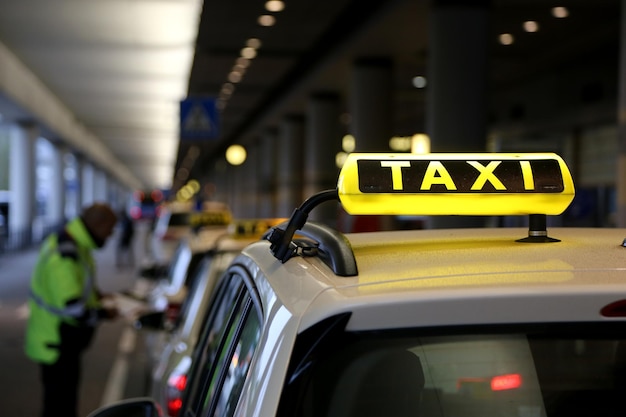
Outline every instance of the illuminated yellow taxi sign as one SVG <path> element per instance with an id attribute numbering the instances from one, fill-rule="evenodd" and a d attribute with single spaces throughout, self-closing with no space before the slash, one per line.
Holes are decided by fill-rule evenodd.
<path id="1" fill-rule="evenodd" d="M 287 218 L 266 218 L 262 219 L 239 219 L 235 220 L 228 226 L 228 230 L 231 236 L 235 238 L 245 238 L 260 237 L 271 228 L 287 221 Z"/>
<path id="2" fill-rule="evenodd" d="M 341 171 L 338 183 L 339 198 L 345 210 L 351 214 L 438 215 L 488 215 L 561 214 L 574 199 L 574 187 L 572 177 L 564 161 L 558 155 L 550 153 L 513 154 L 509 153 L 435 154 L 420 155 L 406 154 L 355 154 L 349 155 Z"/>
<path id="3" fill-rule="evenodd" d="M 226 210 L 218 210 L 214 211 L 208 211 L 192 213 L 190 216 L 190 225 L 193 227 L 222 226 L 225 226 L 231 223 L 232 217 L 230 211 Z"/>

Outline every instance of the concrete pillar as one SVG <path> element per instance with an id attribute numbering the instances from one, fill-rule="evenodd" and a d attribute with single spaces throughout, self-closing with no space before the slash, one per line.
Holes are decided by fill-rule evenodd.
<path id="1" fill-rule="evenodd" d="M 304 159 L 304 200 L 321 191 L 336 188 L 338 175 L 335 157 L 341 150 L 340 99 L 338 93 L 322 92 L 311 95 L 308 103 Z M 325 202 L 313 210 L 310 214 L 309 219 L 321 222 L 331 226 L 337 226 L 337 203 Z"/>
<path id="2" fill-rule="evenodd" d="M 275 198 L 276 192 L 277 156 L 278 130 L 274 128 L 267 128 L 262 134 L 260 138 L 260 144 L 257 157 L 259 158 L 258 164 L 259 180 L 258 184 L 259 204 L 259 217 L 269 218 L 277 216 L 276 211 Z"/>
<path id="3" fill-rule="evenodd" d="M 86 160 L 82 160 L 81 181 L 81 209 L 95 202 L 95 168 L 90 162 Z"/>
<path id="4" fill-rule="evenodd" d="M 626 227 L 626 0 L 621 0 L 621 25 L 620 48 L 620 68 L 618 72 L 619 76 L 618 119 L 618 139 L 619 143 L 618 148 L 618 158 L 616 178 L 617 205 L 616 222 L 616 227 Z"/>
<path id="5" fill-rule="evenodd" d="M 259 204 L 259 195 L 258 191 L 259 185 L 259 159 L 257 156 L 260 146 L 258 143 L 253 143 L 246 147 L 247 157 L 242 166 L 243 181 L 241 189 L 244 194 L 243 202 L 244 212 L 244 216 L 248 218 L 254 218 L 259 217 L 260 213 Z"/>
<path id="6" fill-rule="evenodd" d="M 71 193 L 68 192 L 68 202 L 69 202 L 66 213 L 66 218 L 72 218 L 80 213 L 83 205 L 83 176 L 84 160 L 79 155 L 68 153 L 66 157 L 69 170 L 68 171 L 69 178 L 68 181 L 70 185 L 69 189 Z"/>
<path id="7" fill-rule="evenodd" d="M 355 152 L 389 152 L 389 141 L 394 134 L 393 125 L 393 63 L 391 59 L 386 57 L 358 58 L 354 63 L 351 81 L 350 100 L 350 132 L 355 138 Z M 365 231 L 385 230 L 393 228 L 393 216 L 346 216 L 340 220 L 341 230 L 358 232 Z"/>
<path id="8" fill-rule="evenodd" d="M 278 217 L 289 217 L 297 207 L 301 205 L 303 201 L 302 188 L 302 176 L 304 136 L 304 116 L 292 114 L 285 116 L 281 122 L 279 132 L 278 149 L 274 150 L 278 153 L 278 169 L 276 177 L 277 205 L 277 211 L 276 213 Z"/>
<path id="9" fill-rule="evenodd" d="M 489 16 L 488 1 L 482 0 L 455 1 L 445 0 L 435 0 L 431 8 L 429 39 L 428 82 L 426 116 L 426 129 L 431 139 L 431 148 L 433 152 L 474 152 L 486 150 L 487 134 L 487 93 Z"/>
<path id="10" fill-rule="evenodd" d="M 50 163 L 51 173 L 48 201 L 47 219 L 46 223 L 50 226 L 60 225 L 64 222 L 65 218 L 66 188 L 66 183 L 64 173 L 65 169 L 64 156 L 64 149 L 57 145 L 52 147 Z"/>
<path id="11" fill-rule="evenodd" d="M 234 218 L 238 218 L 242 217 L 242 200 L 241 189 L 240 189 L 242 181 L 241 168 L 240 166 L 233 166 L 227 163 L 225 176 L 226 182 L 226 188 L 228 192 L 228 199 L 227 203 L 230 208 Z"/>
<path id="12" fill-rule="evenodd" d="M 106 172 L 100 168 L 94 168 L 94 201 L 101 202 L 110 202 L 108 192 L 108 180 Z"/>
<path id="13" fill-rule="evenodd" d="M 355 152 L 385 152 L 389 150 L 389 141 L 393 135 L 393 64 L 390 58 L 382 57 L 374 57 L 372 58 L 361 58 L 356 60 L 353 66 L 351 81 L 349 108 L 351 119 L 350 131 L 356 140 Z"/>
<path id="14" fill-rule="evenodd" d="M 228 175 L 229 175 L 228 166 L 229 166 L 225 160 L 220 160 L 215 163 L 213 171 L 210 179 L 206 186 L 205 195 L 207 200 L 214 201 L 223 202 L 229 205 L 232 211 L 232 207 L 230 203 L 230 193 L 231 193 Z"/>
<path id="15" fill-rule="evenodd" d="M 9 181 L 11 194 L 9 208 L 9 226 L 10 234 L 16 238 L 10 245 L 20 247 L 32 243 L 33 223 L 36 217 L 35 175 L 36 163 L 35 144 L 39 134 L 39 128 L 33 125 L 15 125 L 9 130 L 10 138 L 10 170 Z"/>
<path id="16" fill-rule="evenodd" d="M 253 157 L 255 150 L 253 146 L 246 146 L 246 159 L 241 165 L 228 165 L 228 178 L 232 181 L 228 187 L 231 193 L 231 210 L 234 216 L 239 219 L 248 218 L 252 218 L 256 216 L 256 159 Z"/>

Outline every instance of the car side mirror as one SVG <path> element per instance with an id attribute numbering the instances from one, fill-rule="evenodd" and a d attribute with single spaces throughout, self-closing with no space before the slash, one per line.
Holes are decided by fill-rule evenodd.
<path id="1" fill-rule="evenodd" d="M 109 405 L 100 408 L 90 413 L 87 417 L 162 417 L 163 415 L 158 405 L 150 398 L 136 398 L 125 400 Z"/>
<path id="2" fill-rule="evenodd" d="M 157 311 L 155 312 L 151 312 L 140 315 L 134 322 L 133 327 L 138 330 L 142 329 L 151 330 L 165 330 L 165 311 Z"/>

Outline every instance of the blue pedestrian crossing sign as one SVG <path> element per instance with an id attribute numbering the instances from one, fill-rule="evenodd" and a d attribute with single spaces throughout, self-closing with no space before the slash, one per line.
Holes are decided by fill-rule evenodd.
<path id="1" fill-rule="evenodd" d="M 180 138 L 190 140 L 215 139 L 219 134 L 218 116 L 216 106 L 216 101 L 214 98 L 200 97 L 188 98 L 180 102 Z"/>

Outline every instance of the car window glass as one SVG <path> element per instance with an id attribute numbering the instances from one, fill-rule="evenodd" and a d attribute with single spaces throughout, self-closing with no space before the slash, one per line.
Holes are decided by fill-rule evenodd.
<path id="1" fill-rule="evenodd" d="M 194 363 L 190 372 L 190 383 L 186 394 L 185 407 L 191 415 L 195 415 L 194 410 L 202 402 L 206 377 L 210 373 L 218 353 L 218 349 L 227 330 L 231 316 L 236 312 L 243 284 L 240 275 L 229 275 L 221 282 L 217 292 L 216 297 L 208 314 L 207 324 L 203 331 L 200 344 L 198 343 L 197 350 L 194 354 Z"/>
<path id="2" fill-rule="evenodd" d="M 285 393 L 284 404 L 297 405 L 293 408 L 285 407 L 278 416 L 327 417 L 364 417 L 385 415 L 446 417 L 515 416 L 543 417 L 580 415 L 613 416 L 626 390 L 626 344 L 622 326 L 609 331 L 597 329 L 599 324 L 592 325 L 576 324 L 575 330 L 563 324 L 528 327 L 528 332 L 517 332 L 511 327 L 511 333 L 445 335 L 396 337 L 397 333 L 381 331 L 336 338 L 332 348 L 311 356 L 315 359 L 299 377 L 304 391 L 298 392 L 296 383 Z"/>
<path id="3" fill-rule="evenodd" d="M 225 375 L 217 400 L 216 406 L 213 415 L 215 417 L 229 417 L 233 415 L 237 404 L 249 369 L 253 354 L 258 344 L 261 332 L 261 322 L 256 309 L 252 308 L 250 300 L 247 310 L 247 317 L 237 340 L 229 345 L 235 349 L 230 349 L 230 358 L 225 357 L 222 359 L 224 364 L 227 369 Z M 217 382 L 217 372 L 212 379 Z"/>
<path id="4" fill-rule="evenodd" d="M 201 416 L 207 416 L 215 396 L 219 384 L 219 380 L 228 365 L 228 361 L 229 349 L 233 344 L 236 339 L 237 326 L 239 326 L 245 307 L 245 303 L 240 303 L 233 320 L 230 325 L 225 335 L 226 336 L 225 343 L 221 344 L 218 356 L 212 371 L 209 376 L 204 395 L 202 411 Z"/>
<path id="5" fill-rule="evenodd" d="M 187 320 L 198 320 L 194 315 L 201 313 L 199 310 L 203 294 L 202 281 L 202 277 L 206 276 L 209 272 L 211 265 L 212 257 L 204 258 L 192 274 L 196 276 L 193 280 L 187 296 L 183 301 L 180 312 L 175 323 L 175 328 L 183 327 Z"/>
<path id="6" fill-rule="evenodd" d="M 169 282 L 168 293 L 175 293 L 180 287 L 184 281 L 192 256 L 192 252 L 188 245 L 181 244 L 175 258 L 171 262 L 169 273 Z"/>

